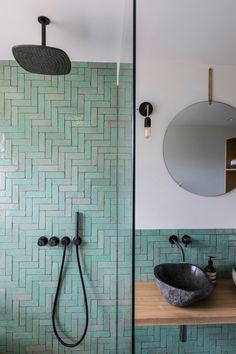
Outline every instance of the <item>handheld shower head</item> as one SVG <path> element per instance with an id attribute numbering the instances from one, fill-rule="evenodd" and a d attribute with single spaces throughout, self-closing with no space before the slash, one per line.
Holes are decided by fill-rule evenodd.
<path id="1" fill-rule="evenodd" d="M 79 233 L 79 219 L 80 215 L 79 212 L 76 212 L 76 221 L 75 236 L 73 239 L 73 241 L 72 241 L 75 246 L 79 246 L 82 242 L 82 240 Z"/>
<path id="2" fill-rule="evenodd" d="M 76 342 L 72 343 L 68 343 L 63 340 L 60 336 L 57 330 L 56 321 L 56 311 L 58 304 L 59 293 L 61 286 L 65 260 L 67 248 L 71 241 L 69 237 L 65 236 L 62 238 L 61 243 L 64 247 L 61 266 L 58 282 L 57 288 L 53 305 L 52 316 L 52 322 L 54 333 L 60 343 L 66 347 L 72 348 L 78 346 L 84 339 L 86 335 L 88 327 L 89 318 L 88 303 L 85 285 L 82 271 L 79 253 L 79 247 L 78 247 L 81 242 L 81 238 L 79 236 L 79 214 L 77 211 L 76 216 L 76 235 L 73 242 L 76 246 L 75 248 L 78 268 L 81 281 L 82 289 L 84 297 L 85 313 L 85 324 L 83 332 L 80 338 Z"/>
<path id="3" fill-rule="evenodd" d="M 17 45 L 12 48 L 13 55 L 18 64 L 24 69 L 29 72 L 38 74 L 53 75 L 65 75 L 71 72 L 71 62 L 67 54 L 62 50 L 57 48 L 46 46 L 46 26 L 51 22 L 48 18 L 44 16 L 38 17 L 38 21 L 42 26 L 42 45 Z"/>

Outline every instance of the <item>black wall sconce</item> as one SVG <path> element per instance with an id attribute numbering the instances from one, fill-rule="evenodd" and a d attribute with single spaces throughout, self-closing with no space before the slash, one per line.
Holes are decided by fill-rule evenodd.
<path id="1" fill-rule="evenodd" d="M 144 122 L 144 135 L 147 139 L 151 137 L 151 118 L 149 117 L 152 113 L 153 111 L 153 107 L 151 103 L 147 102 L 144 102 L 140 104 L 139 109 L 138 109 L 140 114 L 145 117 Z"/>

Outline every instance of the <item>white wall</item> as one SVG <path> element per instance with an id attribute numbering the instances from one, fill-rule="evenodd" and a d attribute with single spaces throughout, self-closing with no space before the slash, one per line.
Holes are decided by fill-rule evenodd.
<path id="1" fill-rule="evenodd" d="M 148 140 L 144 139 L 143 118 L 137 112 L 137 159 L 136 182 L 136 228 L 140 229 L 201 228 L 236 228 L 236 190 L 220 197 L 203 197 L 195 195 L 180 188 L 173 180 L 166 169 L 163 157 L 163 141 L 165 132 L 170 122 L 178 112 L 190 104 L 207 99 L 208 95 L 208 65 L 173 64 L 164 64 L 158 63 L 153 59 L 148 60 L 146 56 L 138 56 L 137 69 L 137 108 L 142 101 L 150 101 L 154 106 L 154 112 L 152 116 L 152 137 Z M 213 66 L 214 72 L 214 100 L 221 101 L 236 106 L 236 66 Z"/>

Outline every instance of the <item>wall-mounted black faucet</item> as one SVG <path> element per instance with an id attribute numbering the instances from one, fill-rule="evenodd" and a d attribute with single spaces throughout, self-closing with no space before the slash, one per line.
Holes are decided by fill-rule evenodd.
<path id="1" fill-rule="evenodd" d="M 175 244 L 178 248 L 180 252 L 183 263 L 185 260 L 185 255 L 184 250 L 182 246 L 179 241 L 179 239 L 176 235 L 172 235 L 169 237 L 169 241 L 171 244 Z M 192 240 L 190 236 L 188 235 L 183 235 L 181 239 L 182 242 L 185 246 L 186 247 L 192 243 Z"/>
<path id="2" fill-rule="evenodd" d="M 180 243 L 178 237 L 176 235 L 172 235 L 169 237 L 169 241 L 171 244 L 175 244 L 178 248 L 182 259 L 182 262 L 185 262 L 185 256 L 183 248 Z"/>

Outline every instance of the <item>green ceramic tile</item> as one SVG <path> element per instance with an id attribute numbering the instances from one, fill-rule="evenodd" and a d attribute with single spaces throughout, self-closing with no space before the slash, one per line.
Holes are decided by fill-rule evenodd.
<path id="1" fill-rule="evenodd" d="M 117 182 L 116 175 L 117 163 L 117 107 L 116 64 L 96 63 L 73 63 L 71 75 L 55 77 L 27 73 L 14 62 L 0 61 L 0 132 L 5 135 L 5 155 L 0 159 L 1 171 L 0 198 L 0 353 L 70 353 L 74 352 L 87 354 L 106 353 L 115 353 L 116 339 L 116 297 L 117 255 L 116 251 L 117 235 Z M 82 228 L 83 245 L 80 252 L 88 295 L 90 318 L 88 335 L 83 343 L 74 351 L 60 345 L 53 334 L 51 322 L 51 313 L 63 248 L 39 248 L 36 243 L 39 236 L 75 236 L 75 213 L 79 209 L 82 213 Z M 67 331 L 67 335 L 74 338 L 81 335 L 82 328 L 80 323 L 84 318 L 84 309 L 74 249 L 70 249 L 66 269 L 67 275 L 63 280 L 63 285 L 60 297 L 60 307 L 59 316 L 61 324 Z M 131 281 L 130 234 L 124 229 L 119 258 L 122 268 L 120 272 L 121 282 Z M 122 291 L 122 300 L 127 302 L 120 308 L 119 320 L 123 322 L 131 317 L 131 293 Z M 121 113 L 127 112 L 127 98 L 129 94 L 123 90 Z M 131 156 L 126 154 L 119 154 L 124 166 L 128 166 Z M 123 352 L 130 352 L 130 333 L 126 342 L 122 343 Z M 131 195 L 127 193 L 121 196 L 124 204 Z M 127 214 L 127 218 L 122 217 L 128 225 L 131 216 Z M 130 147 L 131 142 L 123 139 L 122 143 Z M 119 335 L 122 339 L 125 327 Z M 131 121 L 126 121 L 128 130 Z M 119 212 L 126 213 L 124 208 Z M 127 84 L 126 91 L 131 88 Z M 127 176 L 131 173 L 126 171 Z"/>

